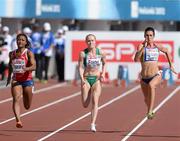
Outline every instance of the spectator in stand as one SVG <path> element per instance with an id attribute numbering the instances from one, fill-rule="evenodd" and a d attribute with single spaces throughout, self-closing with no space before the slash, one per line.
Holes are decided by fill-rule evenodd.
<path id="1" fill-rule="evenodd" d="M 67 25 L 63 25 L 62 27 L 63 33 L 63 38 L 66 38 L 66 35 L 65 35 L 68 30 L 69 32 L 69 27 Z"/>
<path id="2" fill-rule="evenodd" d="M 30 38 L 32 33 L 32 31 L 29 27 L 25 27 L 23 28 L 23 32 L 28 38 L 29 43 L 30 41 L 31 47 L 28 49 L 32 51 L 32 45 L 33 47 L 32 43 L 32 39 Z"/>
<path id="3" fill-rule="evenodd" d="M 42 46 L 41 51 L 42 51 L 41 53 L 42 57 L 43 69 L 45 72 L 45 77 L 44 75 L 42 80 L 40 80 L 44 83 L 47 83 L 48 81 L 48 74 L 49 64 L 51 57 L 53 54 L 54 40 L 54 36 L 52 32 L 51 31 L 51 27 L 50 23 L 46 22 L 46 24 L 45 22 L 43 26 L 42 41 Z M 40 72 L 43 73 L 43 72 L 44 71 Z"/>
<path id="4" fill-rule="evenodd" d="M 16 41 L 16 39 L 17 35 L 21 33 L 22 31 L 19 29 L 17 29 L 15 33 L 14 35 L 13 33 L 11 45 L 11 49 L 12 51 L 17 49 L 18 47 Z"/>
<path id="5" fill-rule="evenodd" d="M 72 30 L 80 30 L 80 28 L 79 21 L 75 19 L 74 19 L 72 20 L 71 21 L 71 22 L 69 26 L 69 30 L 71 31 Z"/>
<path id="6" fill-rule="evenodd" d="M 3 41 L 2 45 L 0 49 L 1 54 L 0 55 L 0 67 L 1 69 L 0 68 L 1 79 L 3 80 L 7 77 L 8 65 L 9 59 L 8 55 L 11 50 L 11 47 L 12 37 L 9 33 L 9 28 L 8 26 L 4 26 L 2 29 L 2 33 L 1 38 L 2 36 Z"/>
<path id="7" fill-rule="evenodd" d="M 58 29 L 57 32 L 57 34 L 55 40 L 55 55 L 56 65 L 58 76 L 58 81 L 60 82 L 64 81 L 64 55 L 65 39 L 63 37 L 63 31 L 62 29 Z"/>
<path id="8" fill-rule="evenodd" d="M 41 44 L 42 38 L 41 34 L 42 35 L 40 31 L 39 30 L 39 25 L 37 24 L 35 24 L 33 28 L 33 32 L 31 36 L 32 44 L 32 50 L 35 56 L 36 64 L 35 79 L 33 80 L 38 81 L 42 79 L 42 72 L 41 74 L 42 70 L 42 61 L 41 48 Z"/>

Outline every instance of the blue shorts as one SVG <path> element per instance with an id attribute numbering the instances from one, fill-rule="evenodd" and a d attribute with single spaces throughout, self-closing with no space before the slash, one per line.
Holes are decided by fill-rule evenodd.
<path id="1" fill-rule="evenodd" d="M 29 80 L 21 82 L 18 81 L 13 84 L 13 87 L 19 85 L 21 85 L 23 87 L 30 86 L 34 86 L 34 81 L 32 80 Z"/>

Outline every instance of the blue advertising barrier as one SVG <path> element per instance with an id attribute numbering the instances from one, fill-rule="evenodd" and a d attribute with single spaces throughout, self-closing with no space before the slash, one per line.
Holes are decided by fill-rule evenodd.
<path id="1" fill-rule="evenodd" d="M 173 85 L 174 83 L 173 75 L 171 70 L 170 69 L 166 67 L 162 67 L 162 78 L 164 81 L 168 81 L 167 82 L 168 87 L 169 85 Z"/>
<path id="2" fill-rule="evenodd" d="M 129 83 L 129 74 L 128 67 L 127 66 L 119 65 L 118 70 L 118 76 L 116 84 L 117 82 L 118 84 L 118 80 L 120 80 L 122 86 L 127 86 Z M 116 85 L 118 85 L 117 83 Z"/>
<path id="3" fill-rule="evenodd" d="M 0 9 L 0 17 L 21 18 L 42 18 L 65 19 L 82 19 L 95 20 L 93 19 L 102 20 L 161 20 L 165 20 L 170 21 L 168 20 L 180 21 L 180 14 L 176 13 L 180 13 L 180 0 L 93 0 L 37 0 L 11 0 L 11 10 L 9 10 L 9 0 L 1 0 Z M 109 12 L 104 12 L 107 8 Z M 93 12 L 91 11 L 93 7 Z"/>

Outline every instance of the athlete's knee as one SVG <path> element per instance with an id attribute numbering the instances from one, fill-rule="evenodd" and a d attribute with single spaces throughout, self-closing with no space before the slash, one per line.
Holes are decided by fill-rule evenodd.
<path id="1" fill-rule="evenodd" d="M 93 99 L 92 102 L 92 106 L 94 107 L 98 107 L 98 100 L 96 99 L 97 100 Z"/>
<path id="2" fill-rule="evenodd" d="M 93 110 L 94 108 L 98 108 L 98 104 L 96 103 L 97 104 L 93 104 L 92 106 Z"/>
<path id="3" fill-rule="evenodd" d="M 21 96 L 16 96 L 14 97 L 13 98 L 14 103 L 15 102 L 19 102 L 21 98 Z"/>

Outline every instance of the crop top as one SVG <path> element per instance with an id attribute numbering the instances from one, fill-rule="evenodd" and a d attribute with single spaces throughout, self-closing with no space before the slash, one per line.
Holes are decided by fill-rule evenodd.
<path id="1" fill-rule="evenodd" d="M 96 55 L 94 56 L 90 56 L 88 50 L 89 49 L 85 49 L 84 51 L 85 55 L 84 62 L 84 67 L 95 68 L 99 67 L 101 65 L 101 61 L 102 55 L 101 57 L 100 52 L 98 48 L 96 48 Z"/>
<path id="2" fill-rule="evenodd" d="M 16 50 L 14 50 L 12 54 L 13 56 L 12 55 L 12 60 L 13 76 L 13 80 L 20 81 L 20 82 L 22 81 L 31 80 L 32 78 L 32 72 L 30 71 L 24 71 L 24 67 L 28 67 L 29 65 L 28 57 L 27 53 L 29 50 L 27 49 L 26 48 L 20 56 L 17 56 L 16 52 L 18 51 Z"/>
<path id="3" fill-rule="evenodd" d="M 149 48 L 145 47 L 144 50 L 145 50 L 144 53 L 144 62 L 149 61 L 158 61 L 159 55 L 159 49 L 157 47 L 151 48 Z"/>

